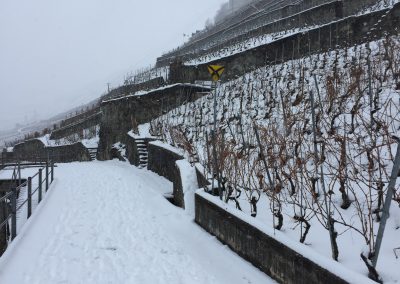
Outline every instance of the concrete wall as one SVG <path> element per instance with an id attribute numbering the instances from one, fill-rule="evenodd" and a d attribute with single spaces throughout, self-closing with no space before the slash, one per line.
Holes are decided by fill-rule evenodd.
<path id="1" fill-rule="evenodd" d="M 211 184 L 210 183 L 207 179 L 198 165 L 195 166 L 197 181 L 199 188 L 203 188 L 206 187 Z"/>
<path id="2" fill-rule="evenodd" d="M 1 169 L 1 164 L 3 164 L 7 162 L 8 161 L 13 161 L 15 156 L 14 157 L 14 152 L 10 152 L 4 151 L 0 153 L 0 167 Z"/>
<path id="3" fill-rule="evenodd" d="M 31 139 L 33 140 L 28 140 L 22 143 L 18 144 L 14 146 L 14 154 L 16 159 L 22 159 L 31 160 L 43 158 L 47 156 L 44 143 L 37 139 Z"/>
<path id="4" fill-rule="evenodd" d="M 52 147 L 46 147 L 46 149 L 48 156 L 53 162 L 58 163 L 65 163 L 77 161 L 83 162 L 84 161 L 91 161 L 91 158 L 87 148 L 81 143 L 80 142 L 73 144 L 69 145 Z"/>
<path id="5" fill-rule="evenodd" d="M 308 259 L 259 230 L 221 208 L 198 194 L 195 194 L 195 222 L 228 246 L 234 251 L 280 283 L 295 284 L 312 284 L 329 283 L 342 284 L 349 283 L 341 278 Z"/>
<path id="6" fill-rule="evenodd" d="M 134 124 L 138 125 L 149 122 L 153 119 L 187 102 L 193 101 L 204 95 L 202 92 L 208 91 L 208 89 L 200 87 L 196 87 L 191 85 L 175 85 L 168 88 L 154 91 L 142 96 L 131 96 L 115 100 L 105 101 L 102 104 L 102 118 L 100 128 L 100 139 L 98 153 L 98 159 L 103 160 L 107 160 L 111 158 L 110 153 L 113 144 L 120 142 L 127 145 L 127 138 L 126 133 L 132 129 Z"/>
<path id="7" fill-rule="evenodd" d="M 45 160 L 49 159 L 56 163 L 64 163 L 76 161 L 91 161 L 90 155 L 87 149 L 83 144 L 79 142 L 71 145 L 58 146 L 54 147 L 46 147 L 41 141 L 36 139 L 32 139 L 24 142 L 15 146 L 14 149 L 15 158 L 21 160 L 32 161 Z"/>
<path id="8" fill-rule="evenodd" d="M 167 179 L 173 183 L 173 187 L 174 205 L 184 208 L 184 201 L 182 183 L 181 178 L 181 174 L 178 167 L 176 165 L 176 161 L 184 159 L 184 157 L 163 147 L 149 143 L 148 146 L 148 169 Z"/>

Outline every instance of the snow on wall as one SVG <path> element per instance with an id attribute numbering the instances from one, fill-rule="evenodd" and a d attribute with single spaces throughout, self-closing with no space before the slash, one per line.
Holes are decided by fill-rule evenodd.
<path id="1" fill-rule="evenodd" d="M 196 169 L 187 161 L 185 159 L 176 161 L 176 164 L 179 170 L 182 188 L 182 192 L 184 200 L 184 207 L 187 213 L 194 218 L 195 212 L 195 205 L 194 196 L 195 192 L 199 187 L 197 181 Z"/>

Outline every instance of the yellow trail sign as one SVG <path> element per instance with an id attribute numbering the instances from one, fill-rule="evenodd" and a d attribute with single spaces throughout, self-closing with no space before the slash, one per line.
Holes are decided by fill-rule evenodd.
<path id="1" fill-rule="evenodd" d="M 217 65 L 209 65 L 208 68 L 208 70 L 211 75 L 213 81 L 218 81 L 220 78 L 225 69 L 225 67 Z"/>

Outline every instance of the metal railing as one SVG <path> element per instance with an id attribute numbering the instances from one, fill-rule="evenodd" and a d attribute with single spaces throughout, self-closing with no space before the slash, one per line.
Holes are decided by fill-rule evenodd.
<path id="1" fill-rule="evenodd" d="M 0 255 L 4 252 L 10 242 L 14 240 L 18 232 L 18 228 L 21 228 L 23 224 L 18 224 L 18 222 L 29 219 L 32 214 L 34 204 L 39 204 L 43 199 L 43 194 L 48 191 L 51 184 L 54 180 L 54 163 L 48 161 L 44 166 L 40 168 L 36 174 L 30 177 L 21 184 L 21 176 L 17 172 L 21 169 L 17 169 L 18 165 L 14 169 L 13 177 L 11 181 L 12 184 L 9 190 L 3 193 L 4 194 L 0 199 Z"/>
<path id="2" fill-rule="evenodd" d="M 44 165 L 49 162 L 49 158 L 47 157 L 39 156 L 39 155 L 21 158 L 19 157 L 11 158 L 7 158 L 0 155 L 0 169 L 8 167 L 14 167 L 19 165 L 22 166 L 39 166 Z"/>

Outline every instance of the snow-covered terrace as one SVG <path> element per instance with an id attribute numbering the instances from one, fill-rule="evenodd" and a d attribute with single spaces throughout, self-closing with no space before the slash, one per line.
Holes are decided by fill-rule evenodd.
<path id="1" fill-rule="evenodd" d="M 138 91 L 132 94 L 119 97 L 107 100 L 102 101 L 102 103 L 106 103 L 134 97 L 138 97 L 143 96 L 154 94 L 159 92 L 164 91 L 178 87 L 187 87 L 198 88 L 206 90 L 210 90 L 210 87 L 208 86 L 201 85 L 197 84 L 183 83 L 175 83 L 177 84 L 173 84 L 165 86 L 155 89 L 147 91 Z"/>

